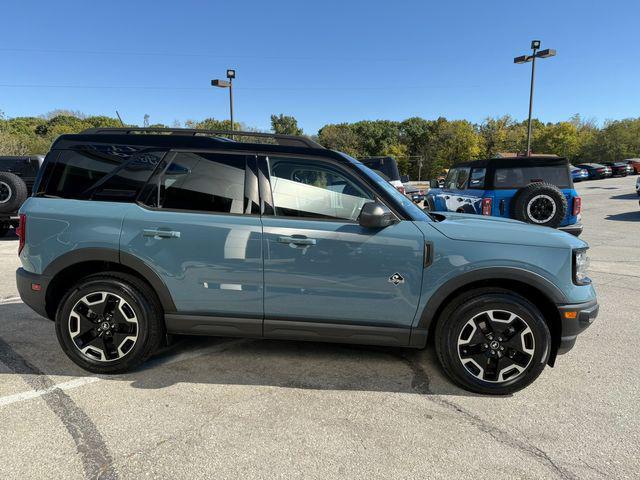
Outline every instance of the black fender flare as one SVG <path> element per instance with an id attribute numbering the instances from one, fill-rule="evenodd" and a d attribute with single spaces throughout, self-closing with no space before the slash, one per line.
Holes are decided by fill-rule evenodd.
<path id="1" fill-rule="evenodd" d="M 64 254 L 49 263 L 43 272 L 43 275 L 52 279 L 61 271 L 76 264 L 93 261 L 114 263 L 122 265 L 136 272 L 145 280 L 149 283 L 156 293 L 166 313 L 176 312 L 176 307 L 170 292 L 162 278 L 149 266 L 143 261 L 131 254 L 114 249 L 97 247 L 88 247 L 70 251 Z"/>
<path id="2" fill-rule="evenodd" d="M 499 267 L 482 267 L 457 276 L 449 280 L 441 286 L 436 291 L 429 299 L 422 312 L 416 326 L 412 328 L 410 346 L 419 347 L 424 346 L 433 321 L 442 304 L 451 294 L 467 285 L 486 280 L 510 280 L 530 285 L 544 295 L 552 302 L 558 305 L 568 303 L 567 297 L 560 288 L 544 277 L 534 272 L 522 268 L 501 266 Z"/>

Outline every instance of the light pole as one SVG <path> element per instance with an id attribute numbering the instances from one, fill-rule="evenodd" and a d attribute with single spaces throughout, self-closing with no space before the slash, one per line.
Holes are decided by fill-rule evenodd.
<path id="1" fill-rule="evenodd" d="M 531 145 L 532 123 L 532 107 L 534 90 L 535 72 L 535 62 L 536 58 L 546 58 L 556 56 L 556 49 L 547 49 L 538 51 L 541 44 L 540 40 L 533 40 L 531 43 L 532 55 L 525 55 L 514 58 L 514 63 L 519 64 L 530 62 L 532 62 L 529 105 L 528 122 L 527 145 L 527 156 L 531 156 Z"/>
<path id="2" fill-rule="evenodd" d="M 231 131 L 235 130 L 234 129 L 233 102 L 232 83 L 236 75 L 235 69 L 227 69 L 226 74 L 228 81 L 216 79 L 211 81 L 211 85 L 216 87 L 225 88 L 229 88 L 230 111 Z"/>

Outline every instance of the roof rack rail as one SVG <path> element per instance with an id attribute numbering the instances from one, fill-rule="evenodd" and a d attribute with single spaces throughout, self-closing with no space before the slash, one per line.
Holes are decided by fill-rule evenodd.
<path id="1" fill-rule="evenodd" d="M 105 127 L 103 128 L 93 128 L 82 131 L 81 134 L 161 134 L 191 136 L 231 136 L 234 142 L 233 137 L 252 137 L 273 139 L 278 145 L 293 146 L 300 146 L 317 149 L 324 149 L 323 146 L 306 137 L 301 136 L 256 132 L 200 129 L 170 128 L 123 127 Z"/>

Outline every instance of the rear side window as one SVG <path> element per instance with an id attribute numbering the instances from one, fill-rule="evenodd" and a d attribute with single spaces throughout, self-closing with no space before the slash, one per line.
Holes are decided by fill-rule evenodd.
<path id="1" fill-rule="evenodd" d="M 246 157 L 241 155 L 210 153 L 178 152 L 163 171 L 154 179 L 155 187 L 150 190 L 150 194 L 145 203 L 151 206 L 167 209 L 206 212 L 243 214 Z"/>
<path id="2" fill-rule="evenodd" d="M 469 184 L 469 189 L 483 189 L 485 182 L 486 168 L 472 168 Z"/>
<path id="3" fill-rule="evenodd" d="M 550 165 L 546 166 L 529 166 L 501 168 L 496 169 L 495 174 L 494 187 L 500 189 L 518 189 L 537 182 L 544 182 L 552 184 L 560 188 L 570 188 L 571 184 L 569 170 L 566 165 Z"/>
<path id="4" fill-rule="evenodd" d="M 63 198 L 86 200 L 90 199 L 108 201 L 133 201 L 149 178 L 165 152 L 149 151 L 112 146 L 86 148 L 81 151 L 69 150 L 60 151 L 57 160 L 53 165 L 48 164 L 43 174 L 39 194 Z"/>

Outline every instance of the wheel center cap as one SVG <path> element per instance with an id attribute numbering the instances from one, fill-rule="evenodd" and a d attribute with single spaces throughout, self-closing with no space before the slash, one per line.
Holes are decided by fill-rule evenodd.
<path id="1" fill-rule="evenodd" d="M 109 330 L 110 326 L 109 322 L 102 322 L 101 324 L 101 328 L 104 330 Z"/>
<path id="2" fill-rule="evenodd" d="M 500 345 L 499 342 L 494 340 L 490 343 L 490 347 L 492 350 L 496 350 L 498 349 Z"/>

